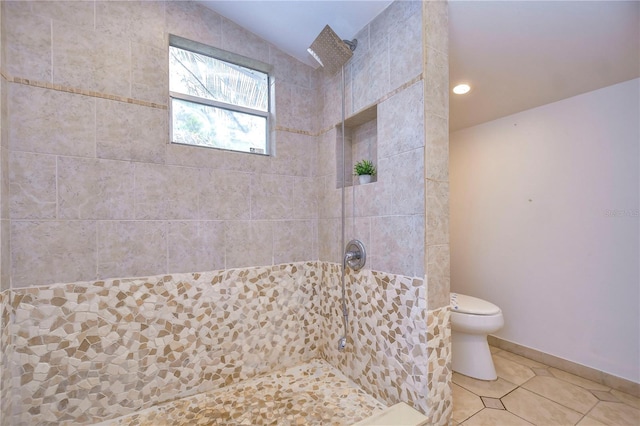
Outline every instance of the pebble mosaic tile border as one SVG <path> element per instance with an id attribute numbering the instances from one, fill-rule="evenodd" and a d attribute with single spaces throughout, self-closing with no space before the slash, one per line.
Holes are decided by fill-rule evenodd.
<path id="1" fill-rule="evenodd" d="M 286 426 L 299 425 L 348 426 L 387 408 L 384 405 L 355 386 L 347 377 L 324 361 L 317 359 L 304 364 L 264 376 L 255 378 L 215 391 L 186 398 L 153 408 L 144 412 L 101 424 L 100 426 L 194 426 L 271 425 Z"/>
<path id="2" fill-rule="evenodd" d="M 9 367 L 9 360 L 11 359 L 13 348 L 11 335 L 9 331 L 9 327 L 12 310 L 10 303 L 10 291 L 5 291 L 0 293 L 0 382 L 0 395 L 2 396 L 0 404 L 0 426 L 8 426 L 12 415 L 11 399 L 7 396 L 12 394 L 11 371 Z"/>
<path id="3" fill-rule="evenodd" d="M 317 357 L 316 335 L 319 325 L 315 296 L 319 282 L 315 262 L 275 266 L 125 280 L 113 280 L 14 290 L 12 295 L 16 318 L 9 331 L 15 338 L 13 415 L 17 424 L 86 424 L 113 418 L 166 401 L 219 388 L 284 367 Z"/>
<path id="4" fill-rule="evenodd" d="M 65 284 L 11 290 L 1 294 L 5 325 L 2 341 L 12 355 L 3 365 L 3 395 L 13 395 L 12 404 L 2 408 L 13 409 L 14 424 L 88 424 L 107 420 L 189 396 L 219 390 L 257 376 L 321 357 L 370 395 L 389 406 L 402 400 L 431 417 L 435 424 L 445 424 L 451 412 L 451 392 L 446 382 L 450 377 L 450 337 L 448 308 L 430 312 L 426 308 L 424 280 L 372 271 L 346 272 L 349 315 L 349 344 L 345 352 L 338 352 L 336 342 L 343 332 L 340 293 L 341 265 L 324 262 L 302 262 L 266 267 Z"/>
<path id="5" fill-rule="evenodd" d="M 427 412 L 428 373 L 427 364 L 427 316 L 424 281 L 420 279 L 388 274 L 364 269 L 358 272 L 347 271 L 347 295 L 350 317 L 347 349 L 340 353 L 337 348 L 337 341 L 343 333 L 340 283 L 341 265 L 322 263 L 323 279 L 321 312 L 323 325 L 321 356 L 352 379 L 367 392 L 388 405 L 403 401 L 423 412 Z"/>
<path id="6" fill-rule="evenodd" d="M 427 406 L 425 412 L 429 418 L 429 425 L 448 425 L 451 418 L 453 407 L 453 398 L 451 386 L 452 373 L 451 366 L 451 340 L 450 307 L 429 311 L 427 319 L 428 383 L 426 400 Z"/>

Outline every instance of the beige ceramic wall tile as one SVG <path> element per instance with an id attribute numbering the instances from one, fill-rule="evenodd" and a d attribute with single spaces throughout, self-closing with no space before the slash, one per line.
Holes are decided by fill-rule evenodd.
<path id="1" fill-rule="evenodd" d="M 131 96 L 135 99 L 148 101 L 163 105 L 168 105 L 169 101 L 168 58 L 168 51 L 166 47 L 159 48 L 131 41 Z"/>
<path id="2" fill-rule="evenodd" d="M 45 285 L 60 282 L 69 282 L 95 279 L 96 273 L 96 223 L 92 221 L 11 221 L 11 260 L 12 288 Z"/>
<path id="3" fill-rule="evenodd" d="M 543 396 L 564 406 L 570 408 L 585 415 L 598 401 L 596 397 L 588 391 L 577 386 L 549 376 L 536 376 L 522 385 L 523 388 Z"/>
<path id="4" fill-rule="evenodd" d="M 247 220 L 251 218 L 250 213 L 251 176 L 247 173 L 232 172 L 208 169 L 199 169 L 198 188 L 199 209 L 198 218 L 202 220 Z"/>
<path id="5" fill-rule="evenodd" d="M 423 215 L 425 210 L 425 182 L 423 173 L 424 163 L 424 148 L 419 148 L 379 160 L 379 182 L 384 182 L 383 200 L 377 200 L 382 204 L 381 213 L 385 215 Z"/>
<path id="6" fill-rule="evenodd" d="M 272 166 L 271 171 L 275 174 L 293 176 L 304 176 L 309 177 L 315 175 L 316 164 L 317 160 L 317 145 L 315 137 L 306 135 L 282 131 L 277 132 L 276 149 L 276 154 L 271 158 Z"/>
<path id="7" fill-rule="evenodd" d="M 251 218 L 259 220 L 270 219 L 291 219 L 293 216 L 293 184 L 294 178 L 289 176 L 284 176 L 260 174 L 255 174 L 251 176 Z"/>
<path id="8" fill-rule="evenodd" d="M 95 11 L 96 30 L 104 36 L 115 36 L 161 48 L 165 46 L 164 30 L 165 24 L 165 2 L 161 1 L 96 1 Z"/>
<path id="9" fill-rule="evenodd" d="M 52 46 L 51 35 L 51 21 L 44 17 L 35 15 L 31 13 L 28 2 L 10 2 L 3 2 L 4 11 L 3 22 L 3 49 L 6 49 L 3 67 L 9 75 L 39 81 L 52 82 L 52 73 L 51 50 Z"/>
<path id="10" fill-rule="evenodd" d="M 322 100 L 321 121 L 319 124 L 322 131 L 333 128 L 339 123 L 341 122 L 342 108 L 342 80 L 340 72 L 332 76 L 325 76 L 322 72 L 322 68 L 319 68 L 317 72 L 323 76 L 323 82 L 320 88 Z M 344 71 L 349 75 L 350 66 Z M 348 114 L 345 109 L 345 114 L 347 117 L 351 114 Z"/>
<path id="11" fill-rule="evenodd" d="M 532 426 L 532 424 L 504 410 L 484 409 L 466 421 L 461 424 L 464 426 L 495 426 L 499 425 L 520 426 Z"/>
<path id="12" fill-rule="evenodd" d="M 378 105 L 378 155 L 380 159 L 396 155 L 403 152 L 410 151 L 423 147 L 425 143 L 424 133 L 423 86 L 422 80 L 405 89 Z"/>
<path id="13" fill-rule="evenodd" d="M 212 220 L 231 219 L 236 220 L 249 219 L 251 206 L 250 201 L 251 177 L 248 173 L 228 172 L 206 169 L 200 169 L 198 183 L 199 210 L 198 217 L 204 220 Z"/>
<path id="14" fill-rule="evenodd" d="M 4 291 L 10 288 L 10 276 L 11 272 L 10 255 L 11 248 L 10 241 L 10 222 L 7 218 L 0 220 L 0 233 L 1 237 L 0 242 L 0 291 Z"/>
<path id="15" fill-rule="evenodd" d="M 9 118 L 8 105 L 8 98 L 9 84 L 6 80 L 3 75 L 0 74 L 0 115 L 1 119 L 0 130 L 0 147 L 5 148 L 9 147 L 8 116 Z M 0 58 L 2 57 L 2 53 L 5 49 L 0 49 Z"/>
<path id="16" fill-rule="evenodd" d="M 372 218 L 372 237 L 371 250 L 369 254 L 372 264 L 371 268 L 380 271 L 414 277 L 424 275 L 424 247 L 423 243 L 424 231 L 424 221 L 422 216 L 389 216 Z"/>
<path id="17" fill-rule="evenodd" d="M 144 163 L 135 163 L 135 219 L 198 219 L 199 182 L 199 170 L 195 168 L 168 166 Z"/>
<path id="18" fill-rule="evenodd" d="M 351 88 L 351 107 L 347 110 L 351 113 L 356 112 L 372 104 L 390 92 L 389 80 L 389 67 L 390 59 L 388 38 L 384 37 L 370 47 L 369 52 L 356 50 L 349 64 Z"/>
<path id="19" fill-rule="evenodd" d="M 61 1 L 63 0 L 49 1 L 45 0 L 43 1 L 13 2 L 16 3 L 25 3 L 29 5 L 32 13 L 45 18 L 69 23 L 78 26 L 87 27 L 93 30 L 95 23 L 95 1 L 85 1 L 81 2 L 75 1 Z"/>
<path id="20" fill-rule="evenodd" d="M 167 265 L 167 246 L 166 223 L 161 221 L 99 221 L 98 226 L 98 278 L 102 279 L 122 277 L 136 277 L 166 273 Z"/>
<path id="21" fill-rule="evenodd" d="M 166 32 L 175 35 L 216 47 L 222 44 L 221 22 L 222 20 L 221 16 L 202 5 L 194 2 L 172 1 L 166 3 Z"/>
<path id="22" fill-rule="evenodd" d="M 222 151 L 224 158 L 224 168 L 228 170 L 249 173 L 271 173 L 273 157 L 269 155 L 265 155 L 228 151 Z M 275 143 L 277 147 L 278 142 L 277 137 Z"/>
<path id="23" fill-rule="evenodd" d="M 448 245 L 439 245 L 437 246 L 430 246 L 426 247 L 427 255 L 426 281 L 427 283 L 427 305 L 430 310 L 450 305 L 449 287 L 450 279 L 450 249 Z"/>
<path id="24" fill-rule="evenodd" d="M 318 180 L 312 177 L 308 178 L 304 177 L 294 177 L 293 196 L 293 219 L 318 219 Z"/>
<path id="25" fill-rule="evenodd" d="M 341 189 L 336 189 L 336 179 L 335 175 L 329 175 L 319 179 L 319 193 L 318 198 L 319 206 L 318 217 L 326 219 L 331 218 L 341 217 L 342 213 L 342 198 Z"/>
<path id="26" fill-rule="evenodd" d="M 426 60 L 424 85 L 425 112 L 427 115 L 432 114 L 442 117 L 447 117 L 449 109 L 448 82 L 448 55 L 428 46 L 426 52 L 427 57 Z"/>
<path id="27" fill-rule="evenodd" d="M 9 178 L 11 198 L 10 203 L 10 214 L 12 219 L 55 219 L 57 206 L 56 193 L 56 157 L 51 155 L 36 154 L 19 152 L 12 152 L 7 166 L 3 170 L 9 169 Z M 2 198 L 8 198 L 8 191 Z"/>
<path id="28" fill-rule="evenodd" d="M 396 2 L 388 8 L 392 8 L 403 9 L 396 12 L 403 17 L 392 23 L 389 29 L 389 50 L 391 58 L 390 63 L 390 89 L 393 90 L 421 74 L 423 66 L 422 45 L 422 8 L 420 2 Z"/>
<path id="29" fill-rule="evenodd" d="M 273 223 L 266 221 L 227 221 L 225 224 L 225 256 L 227 269 L 251 266 L 273 265 L 273 242 L 274 236 Z"/>
<path id="30" fill-rule="evenodd" d="M 274 72 L 274 80 L 282 82 L 286 82 L 293 85 L 308 89 L 315 89 L 319 84 L 320 75 L 311 67 L 290 56 L 274 46 L 270 46 L 270 55 L 268 63 L 273 64 Z"/>
<path id="31" fill-rule="evenodd" d="M 342 261 L 342 249 L 340 244 L 341 236 L 341 220 L 336 218 L 330 219 L 321 219 L 318 220 L 318 229 L 319 259 L 323 261 L 341 263 Z M 368 264 L 371 265 L 370 260 L 368 260 Z"/>
<path id="32" fill-rule="evenodd" d="M 265 63 L 269 63 L 270 47 L 268 43 L 264 40 L 228 19 L 221 17 L 221 28 L 222 42 L 219 48 Z"/>
<path id="33" fill-rule="evenodd" d="M 503 404 L 508 411 L 534 424 L 547 425 L 556 424 L 560 425 L 569 424 L 575 424 L 582 418 L 581 414 L 545 398 L 544 398 L 522 388 L 519 388 L 502 398 Z"/>
<path id="34" fill-rule="evenodd" d="M 58 216 L 62 219 L 134 219 L 134 165 L 128 162 L 70 157 L 58 157 Z"/>
<path id="35" fill-rule="evenodd" d="M 53 83 L 80 89 L 127 97 L 131 96 L 131 47 L 128 39 L 115 35 L 107 35 L 93 30 L 56 21 L 53 21 L 52 39 L 53 53 Z"/>
<path id="36" fill-rule="evenodd" d="M 354 194 L 354 213 L 357 217 L 378 216 L 384 215 L 389 210 L 389 206 L 385 205 L 385 204 L 390 197 L 388 188 L 392 185 L 380 174 L 377 182 L 373 184 L 359 185 L 353 186 Z"/>
<path id="37" fill-rule="evenodd" d="M 171 165 L 175 165 L 191 167 L 219 169 L 225 169 L 225 158 L 226 152 L 222 150 L 210 148 L 168 143 L 166 146 L 166 164 Z"/>
<path id="38" fill-rule="evenodd" d="M 430 114 L 425 117 L 425 177 L 429 179 L 440 181 L 448 181 L 449 177 L 448 171 L 449 151 L 449 140 L 448 119 Z"/>
<path id="39" fill-rule="evenodd" d="M 219 221 L 169 221 L 167 238 L 168 246 L 168 273 L 186 272 L 207 271 L 225 269 L 225 232 L 224 223 Z"/>
<path id="40" fill-rule="evenodd" d="M 292 84 L 285 80 L 280 80 L 275 82 L 276 97 L 275 102 L 275 106 L 278 116 L 277 125 L 282 128 L 291 129 L 313 133 L 317 128 L 318 103 L 316 99 L 316 92 L 315 88 L 309 88 Z"/>
<path id="41" fill-rule="evenodd" d="M 166 110 L 102 99 L 96 99 L 96 115 L 97 119 L 96 128 L 97 157 L 102 158 L 157 163 L 165 163 L 165 145 L 168 140 L 168 115 Z"/>
<path id="42" fill-rule="evenodd" d="M 448 8 L 446 3 L 442 2 L 423 2 L 423 13 L 425 33 L 425 43 L 429 46 L 445 54 L 448 54 L 449 41 L 447 28 L 449 24 L 448 17 Z"/>
<path id="43" fill-rule="evenodd" d="M 273 222 L 273 233 L 274 237 L 273 246 L 273 263 L 278 264 L 289 263 L 301 261 L 307 261 L 313 257 L 313 222 L 310 220 L 288 220 L 286 221 L 279 221 Z"/>
<path id="44" fill-rule="evenodd" d="M 87 157 L 95 157 L 95 99 L 89 97 L 17 84 L 10 84 L 8 97 L 9 109 L 9 121 L 11 125 L 9 131 L 9 145 L 12 151 L 24 151 Z"/>
<path id="45" fill-rule="evenodd" d="M 427 179 L 426 184 L 426 243 L 428 245 L 434 245 L 447 244 L 449 240 L 449 184 L 446 182 L 438 182 Z"/>
<path id="46" fill-rule="evenodd" d="M 624 426 L 636 426 L 640 421 L 640 410 L 621 403 L 609 402 L 601 401 L 588 413 L 588 416 L 609 425 Z"/>
<path id="47" fill-rule="evenodd" d="M 480 398 L 476 395 L 457 385 L 452 384 L 453 400 L 453 413 L 452 417 L 455 422 L 462 422 L 470 417 L 484 408 L 484 406 Z"/>
<path id="48" fill-rule="evenodd" d="M 365 245 L 365 251 L 369 251 L 371 247 L 371 223 L 372 219 L 367 217 L 361 218 L 356 217 L 355 219 L 351 217 L 347 217 L 345 220 L 345 245 L 353 239 L 358 239 Z M 365 267 L 370 268 L 370 259 L 368 259 Z"/>
<path id="49" fill-rule="evenodd" d="M 336 171 L 336 143 L 337 133 L 335 128 L 332 128 L 318 137 L 317 163 L 316 176 L 322 176 L 335 175 Z M 334 189 L 335 187 L 335 180 L 334 182 Z"/>

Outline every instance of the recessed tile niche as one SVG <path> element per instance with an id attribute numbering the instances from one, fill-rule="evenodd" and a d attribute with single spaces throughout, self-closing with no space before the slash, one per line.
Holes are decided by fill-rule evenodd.
<path id="1" fill-rule="evenodd" d="M 357 177 L 353 176 L 353 170 L 355 163 L 364 159 L 371 161 L 377 167 L 377 104 L 376 104 L 357 113 L 346 119 L 344 124 L 345 134 L 345 144 L 344 161 L 346 165 L 346 169 L 344 175 L 346 188 L 347 187 L 359 184 Z M 336 126 L 336 188 L 341 188 L 343 184 L 342 135 L 342 126 L 341 123 Z M 377 181 L 379 177 L 377 173 L 372 179 L 372 183 Z"/>

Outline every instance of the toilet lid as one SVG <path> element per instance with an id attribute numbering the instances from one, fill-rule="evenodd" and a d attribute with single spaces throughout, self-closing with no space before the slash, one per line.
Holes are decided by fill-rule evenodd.
<path id="1" fill-rule="evenodd" d="M 456 312 L 480 315 L 491 315 L 499 313 L 500 309 L 495 305 L 485 300 L 466 295 L 454 293 L 451 293 L 451 306 L 453 311 Z"/>

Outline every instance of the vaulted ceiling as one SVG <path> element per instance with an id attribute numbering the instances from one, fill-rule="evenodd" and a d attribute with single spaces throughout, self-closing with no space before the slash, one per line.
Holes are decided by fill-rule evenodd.
<path id="1" fill-rule="evenodd" d="M 450 85 L 467 81 L 473 88 L 467 95 L 450 95 L 450 130 L 456 130 L 624 81 L 640 76 L 640 1 L 468 1 L 454 0 L 449 2 L 450 44 Z M 305 63 L 316 65 L 305 50 L 328 23 L 342 38 L 349 39 L 389 5 L 390 1 L 361 0 L 223 1 L 210 0 L 201 2 Z"/>

